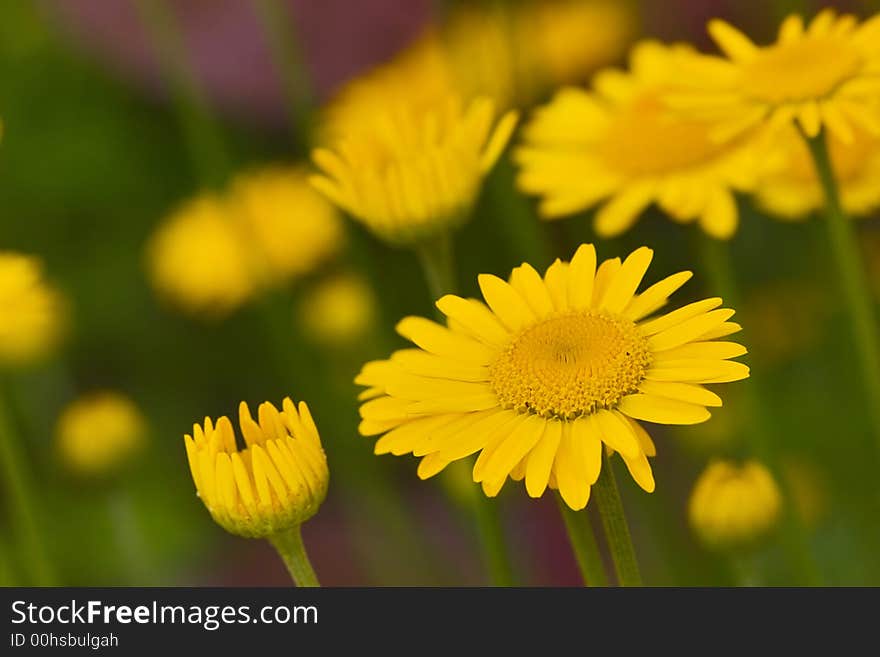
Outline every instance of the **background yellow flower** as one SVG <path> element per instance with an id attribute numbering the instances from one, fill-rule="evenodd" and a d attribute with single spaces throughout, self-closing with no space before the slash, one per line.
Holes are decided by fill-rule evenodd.
<path id="1" fill-rule="evenodd" d="M 0 312 L 2 316 L 0 323 L 0 365 L 24 365 L 45 356 L 54 349 L 62 335 L 65 323 L 64 303 L 62 297 L 44 278 L 42 263 L 37 258 L 13 252 L 0 251 Z"/>
<path id="2" fill-rule="evenodd" d="M 145 419 L 136 404 L 129 398 L 115 391 L 101 391 L 85 395 L 70 403 L 59 416 L 56 429 L 57 448 L 62 463 L 72 472 L 83 477 L 100 477 L 114 472 L 135 456 L 145 443 L 146 433 Z"/>
<path id="3" fill-rule="evenodd" d="M 676 222 L 696 222 L 713 237 L 728 238 L 735 232 L 739 218 L 733 191 L 751 189 L 760 164 L 755 141 L 718 144 L 709 137 L 713 124 L 699 119 L 671 116 L 663 101 L 664 94 L 681 82 L 684 61 L 696 55 L 687 46 L 667 46 L 650 41 L 638 44 L 630 54 L 630 71 L 609 70 L 596 75 L 591 91 L 565 87 L 549 104 L 538 109 L 523 131 L 523 144 L 514 152 L 521 169 L 517 184 L 522 191 L 542 197 L 539 209 L 543 218 L 552 219 L 570 215 L 602 203 L 593 222 L 598 235 L 608 237 L 627 231 L 650 205 L 655 203 Z"/>

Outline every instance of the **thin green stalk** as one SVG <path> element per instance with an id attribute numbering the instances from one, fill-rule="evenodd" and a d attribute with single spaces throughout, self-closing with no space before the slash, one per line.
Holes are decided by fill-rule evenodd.
<path id="1" fill-rule="evenodd" d="M 591 587 L 604 587 L 608 585 L 606 572 L 595 536 L 589 518 L 585 512 L 578 513 L 574 511 L 557 495 L 557 501 L 567 532 L 568 536 L 585 584 Z"/>
<path id="2" fill-rule="evenodd" d="M 280 76 L 285 97 L 291 135 L 300 149 L 307 150 L 310 140 L 310 131 L 315 100 L 313 96 L 310 77 L 304 60 L 295 26 L 289 11 L 279 0 L 255 0 L 255 5 L 264 29 L 272 55 Z"/>
<path id="3" fill-rule="evenodd" d="M 225 146 L 192 69 L 187 63 L 187 53 L 174 15 L 165 0 L 135 0 L 141 21 L 155 46 L 163 71 L 169 82 L 171 94 L 193 163 L 202 185 L 206 187 L 216 187 L 222 184 L 228 172 L 229 164 Z"/>
<path id="4" fill-rule="evenodd" d="M 150 554 L 140 530 L 136 512 L 129 492 L 121 488 L 115 488 L 108 492 L 106 499 L 108 515 L 113 529 L 116 547 L 124 562 L 129 575 L 137 585 L 150 581 L 153 570 Z"/>
<path id="5" fill-rule="evenodd" d="M 763 400 L 768 399 L 763 372 L 760 367 L 753 367 L 748 381 L 742 386 L 743 398 L 743 414 L 753 419 L 749 429 L 743 434 L 752 455 L 766 465 L 773 475 L 783 495 L 786 510 L 781 525 L 781 536 L 783 547 L 804 582 L 809 585 L 819 585 L 821 581 L 820 572 L 810 549 L 805 530 L 799 517 L 793 512 L 794 506 L 790 489 L 779 460 L 776 439 L 775 421 Z M 699 245 L 705 270 L 714 291 L 722 296 L 728 304 L 735 307 L 740 305 L 741 297 L 735 269 L 731 257 L 729 245 L 701 234 L 699 238 Z"/>
<path id="6" fill-rule="evenodd" d="M 453 246 L 451 236 L 447 233 L 438 236 L 431 240 L 427 240 L 417 245 L 416 250 L 426 281 L 432 301 L 436 301 L 445 294 L 453 292 L 457 287 L 455 275 Z"/>
<path id="7" fill-rule="evenodd" d="M 749 587 L 757 587 L 762 585 L 760 574 L 756 566 L 753 556 L 749 554 L 731 554 L 729 557 L 730 566 L 737 586 L 746 588 Z"/>
<path id="8" fill-rule="evenodd" d="M 311 564 L 302 539 L 300 526 L 296 526 L 288 530 L 280 532 L 269 537 L 270 542 L 282 558 L 295 584 L 299 587 L 321 587 Z"/>
<path id="9" fill-rule="evenodd" d="M 503 528 L 496 504 L 486 498 L 479 489 L 474 488 L 474 492 L 471 498 L 471 511 L 476 523 L 478 536 L 493 585 L 508 586 L 513 583 L 513 569 L 504 538 Z M 415 249 L 424 273 L 432 300 L 435 301 L 445 294 L 454 292 L 456 288 L 454 260 L 452 241 L 450 234 L 445 234 L 430 241 L 423 242 Z"/>
<path id="10" fill-rule="evenodd" d="M 824 131 L 813 138 L 806 138 L 825 195 L 826 207 L 826 224 L 830 246 L 850 318 L 855 344 L 858 351 L 858 366 L 861 375 L 867 407 L 878 449 L 880 446 L 880 330 L 874 308 L 874 303 L 861 254 L 852 222 L 843 210 Z"/>
<path id="11" fill-rule="evenodd" d="M 29 466 L 23 452 L 10 407 L 11 402 L 4 388 L 0 393 L 0 471 L 11 518 L 21 547 L 21 557 L 27 568 L 33 584 L 40 586 L 51 586 L 55 584 L 55 576 L 39 527 L 37 504 L 38 495 L 32 480 Z"/>
<path id="12" fill-rule="evenodd" d="M 626 587 L 642 586 L 642 580 L 629 529 L 609 455 L 606 451 L 603 456 L 603 463 L 601 473 L 593 490 L 598 504 L 608 544 L 615 567 L 619 585 Z"/>

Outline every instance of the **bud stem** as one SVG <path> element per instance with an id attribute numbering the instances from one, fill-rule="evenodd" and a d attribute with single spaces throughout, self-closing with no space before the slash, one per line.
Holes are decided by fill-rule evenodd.
<path id="1" fill-rule="evenodd" d="M 267 538 L 279 554 L 284 562 L 287 569 L 293 580 L 298 587 L 321 587 L 308 557 L 301 535 L 301 529 L 299 525 L 277 533 Z"/>

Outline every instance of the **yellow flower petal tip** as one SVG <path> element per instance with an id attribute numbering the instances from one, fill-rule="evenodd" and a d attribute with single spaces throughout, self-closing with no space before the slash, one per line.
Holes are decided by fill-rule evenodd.
<path id="1" fill-rule="evenodd" d="M 718 122 L 701 117 L 680 116 L 671 110 L 666 98 L 682 85 L 682 79 L 693 61 L 702 61 L 697 53 L 685 45 L 668 46 L 645 40 L 633 48 L 627 71 L 607 70 L 595 76 L 592 89 L 564 88 L 546 105 L 538 109 L 523 131 L 523 142 L 513 154 L 520 167 L 518 186 L 524 192 L 541 197 L 539 211 L 545 219 L 556 219 L 598 206 L 594 219 L 595 231 L 604 238 L 618 235 L 631 228 L 646 209 L 655 204 L 674 221 L 681 223 L 697 223 L 707 234 L 718 239 L 728 239 L 737 231 L 738 215 L 734 192 L 752 190 L 758 172 L 763 171 L 762 143 L 755 139 L 717 140 Z"/>
<path id="2" fill-rule="evenodd" d="M 705 469 L 696 482 L 689 501 L 688 513 L 691 526 L 701 541 L 710 547 L 720 549 L 741 549 L 758 541 L 774 528 L 778 521 L 782 505 L 782 498 L 778 486 L 767 468 L 759 462 L 751 461 L 741 464 L 718 460 L 712 463 Z"/>
<path id="3" fill-rule="evenodd" d="M 82 477 L 98 478 L 113 473 L 130 460 L 144 447 L 146 440 L 146 421 L 138 406 L 128 397 L 113 391 L 100 391 L 83 396 L 69 404 L 59 416 L 56 431 L 57 450 L 63 465 L 73 473 Z"/>
<path id="4" fill-rule="evenodd" d="M 0 251 L 0 309 L 3 319 L 0 323 L 0 367 L 21 367 L 52 354 L 63 336 L 66 325 L 66 304 L 64 298 L 44 277 L 43 266 L 38 258 L 13 252 Z"/>
<path id="5" fill-rule="evenodd" d="M 269 402 L 261 403 L 255 420 L 246 403 L 242 402 L 239 409 L 239 426 L 246 446 L 242 448 L 229 419 L 225 415 L 215 423 L 207 417 L 203 425 L 194 425 L 192 434 L 185 435 L 185 446 L 191 472 L 198 495 L 216 522 L 230 533 L 251 538 L 268 537 L 303 523 L 315 514 L 326 496 L 329 479 L 327 463 L 318 432 L 307 406 L 303 401 L 297 406 L 287 397 L 279 410 Z"/>
<path id="6" fill-rule="evenodd" d="M 484 273 L 478 280 L 485 302 L 445 294 L 436 305 L 447 318 L 446 325 L 418 317 L 406 317 L 397 326 L 398 332 L 416 346 L 396 352 L 387 360 L 367 363 L 355 381 L 369 390 L 360 409 L 362 435 L 379 435 L 374 452 L 422 456 L 418 476 L 428 479 L 453 462 L 478 453 L 472 475 L 488 496 L 497 495 L 508 478 L 524 481 L 530 497 L 539 497 L 549 488 L 557 489 L 570 508 L 584 508 L 600 471 L 603 446 L 620 454 L 638 486 L 651 493 L 656 486 L 648 459 L 657 449 L 639 421 L 686 425 L 705 421 L 722 400 L 704 385 L 748 378 L 748 367 L 731 359 L 746 353 L 737 343 L 717 340 L 739 329 L 730 319 L 734 311 L 720 307 L 721 299 L 707 299 L 658 315 L 670 296 L 691 277 L 688 271 L 674 274 L 638 292 L 654 253 L 643 246 L 622 261 L 616 257 L 597 264 L 595 247 L 582 244 L 569 263 L 557 261 L 542 275 L 528 264 L 515 268 L 507 281 Z"/>

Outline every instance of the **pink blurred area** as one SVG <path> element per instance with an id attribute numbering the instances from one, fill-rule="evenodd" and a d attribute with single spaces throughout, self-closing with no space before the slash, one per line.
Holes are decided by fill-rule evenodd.
<path id="1" fill-rule="evenodd" d="M 282 89 L 253 0 L 164 0 L 177 19 L 193 66 L 211 99 L 227 114 L 237 118 L 280 124 L 284 116 Z M 431 0 L 279 0 L 288 9 L 301 41 L 304 58 L 318 97 L 324 100 L 343 82 L 362 70 L 386 59 L 412 39 L 430 16 Z M 70 40 L 117 74 L 144 84 L 154 94 L 161 95 L 164 87 L 155 52 L 139 19 L 138 8 L 132 0 L 39 0 L 40 6 Z"/>

